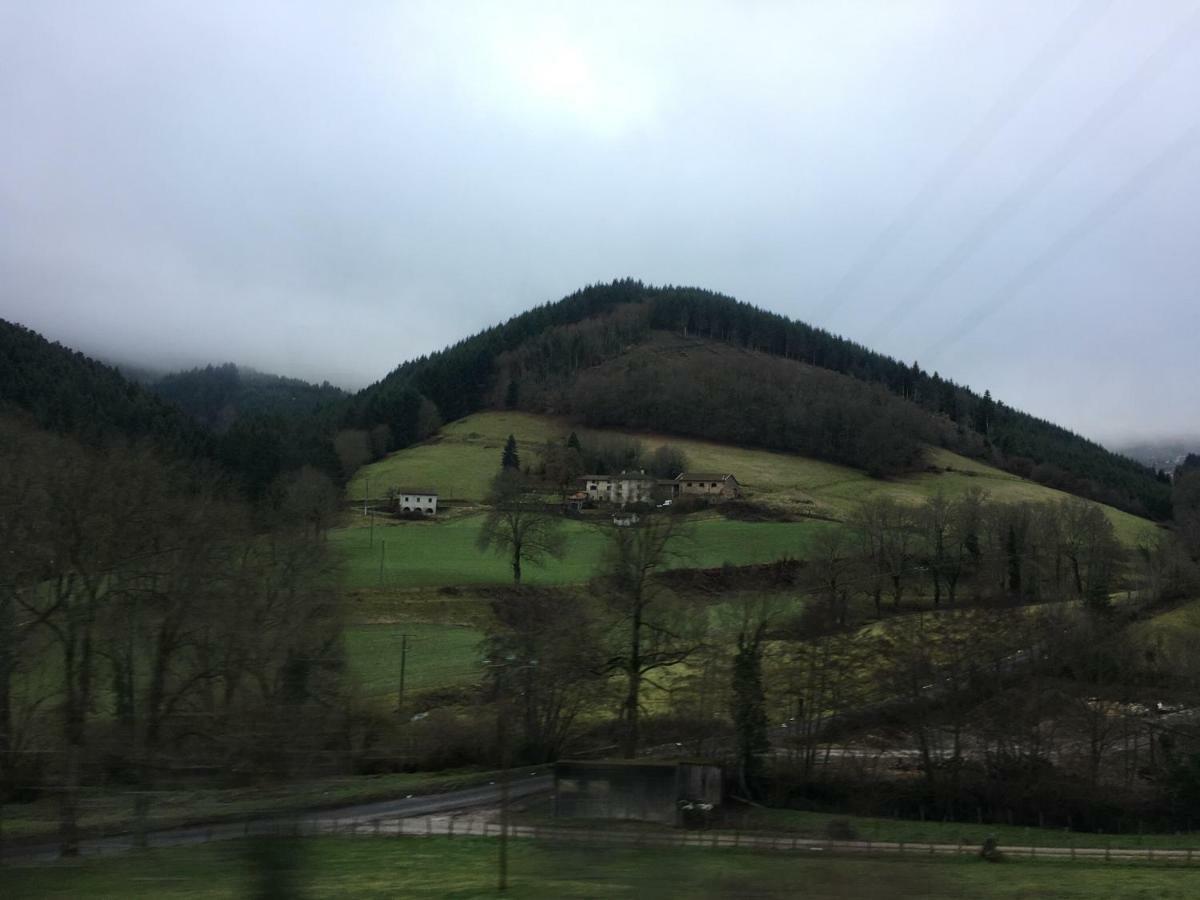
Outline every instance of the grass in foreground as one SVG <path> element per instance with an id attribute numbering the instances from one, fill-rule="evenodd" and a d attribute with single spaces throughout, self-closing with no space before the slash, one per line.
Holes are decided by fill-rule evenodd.
<path id="1" fill-rule="evenodd" d="M 990 864 L 973 858 L 847 857 L 690 848 L 646 850 L 559 846 L 523 841 L 510 842 L 509 897 L 537 900 L 572 900 L 576 898 L 832 898 L 897 897 L 1182 898 L 1195 896 L 1196 872 L 1180 868 L 1074 862 L 1013 862 Z M 107 859 L 0 870 L 0 892 L 5 898 L 84 897 L 140 898 L 163 897 L 222 898 L 268 895 L 262 891 L 265 868 L 274 867 L 276 884 L 289 890 L 283 895 L 316 898 L 479 898 L 496 896 L 496 842 L 477 839 L 322 839 L 260 850 L 254 866 L 246 844 L 231 843 L 131 854 Z"/>
<path id="2" fill-rule="evenodd" d="M 1169 849 L 1200 848 L 1200 834 L 1137 834 L 1137 821 L 1131 821 L 1129 831 L 1121 834 L 1102 834 L 1047 828 L 986 824 L 863 817 L 783 809 L 749 809 L 739 818 L 739 827 L 749 831 L 784 832 L 800 836 L 822 839 L 828 836 L 829 823 L 834 820 L 846 823 L 852 828 L 857 840 L 890 842 L 955 844 L 961 842 L 966 846 L 980 847 L 987 836 L 995 836 L 1001 848 L 1018 846 L 1049 847 L 1103 848 L 1107 847 Z"/>

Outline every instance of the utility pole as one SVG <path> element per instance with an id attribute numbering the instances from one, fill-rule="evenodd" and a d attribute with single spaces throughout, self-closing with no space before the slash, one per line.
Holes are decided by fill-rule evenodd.
<path id="1" fill-rule="evenodd" d="M 363 512 L 364 518 L 367 514 L 369 491 L 369 474 L 363 477 L 365 477 Z"/>
<path id="2" fill-rule="evenodd" d="M 383 585 L 384 575 L 384 564 L 386 543 L 385 539 L 381 539 L 381 552 L 380 557 L 379 580 L 380 587 Z"/>
<path id="3" fill-rule="evenodd" d="M 501 769 L 500 785 L 501 789 L 500 810 L 500 830 L 498 890 L 502 892 L 507 889 L 507 853 L 509 790 L 509 757 L 506 725 L 507 715 L 504 692 L 507 664 L 502 664 L 497 670 L 497 691 L 500 701 L 497 714 L 497 735 L 501 756 Z"/>
<path id="4" fill-rule="evenodd" d="M 398 705 L 397 710 L 398 714 L 403 714 L 403 710 L 405 687 L 406 668 L 407 646 L 409 635 L 406 633 L 401 635 L 402 639 L 400 661 L 399 683 L 398 690 Z"/>

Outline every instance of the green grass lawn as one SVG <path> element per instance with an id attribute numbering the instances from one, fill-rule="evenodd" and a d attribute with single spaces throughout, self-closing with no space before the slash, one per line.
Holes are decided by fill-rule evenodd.
<path id="1" fill-rule="evenodd" d="M 994 865 L 972 858 L 854 857 L 691 848 L 655 849 L 576 847 L 517 840 L 510 843 L 508 896 L 530 900 L 574 900 L 586 898 L 804 898 L 1154 898 L 1164 900 L 1195 897 L 1198 873 L 1185 868 L 1076 862 L 1008 862 Z M 0 869 L 0 894 L 6 898 L 113 898 L 293 896 L 312 898 L 479 898 L 496 896 L 497 842 L 475 838 L 423 839 L 324 838 L 293 844 L 270 844 L 277 894 L 263 893 L 265 865 L 253 863 L 248 844 L 228 843 L 147 852 L 86 861 Z"/>
<path id="2" fill-rule="evenodd" d="M 399 451 L 378 462 L 360 469 L 347 487 L 347 497 L 362 498 L 369 478 L 371 496 L 378 497 L 390 486 L 437 489 L 442 498 L 480 500 L 486 495 L 490 481 L 499 468 L 501 455 L 507 435 L 514 434 L 522 463 L 536 461 L 538 448 L 549 438 L 565 438 L 570 427 L 551 418 L 513 412 L 491 412 L 472 415 L 444 426 L 437 435 L 421 444 Z"/>
<path id="3" fill-rule="evenodd" d="M 861 501 L 881 492 L 913 504 L 942 491 L 949 498 L 973 487 L 984 489 L 995 499 L 1010 502 L 1061 500 L 1068 495 L 939 448 L 928 450 L 928 462 L 940 470 L 885 480 L 871 478 L 861 471 L 792 454 L 744 448 L 665 435 L 626 433 L 643 441 L 648 450 L 667 442 L 684 450 L 692 469 L 735 473 L 748 498 L 797 512 L 843 518 Z M 568 423 L 553 418 L 513 412 L 481 412 L 449 424 L 430 441 L 402 450 L 360 470 L 347 489 L 347 497 L 362 497 L 369 477 L 372 496 L 380 496 L 387 486 L 434 487 L 445 497 L 477 501 L 483 498 L 498 466 L 505 438 L 512 433 L 517 439 L 523 462 L 536 462 L 538 448 L 548 438 L 562 439 L 572 428 Z M 1154 531 L 1152 523 L 1112 508 L 1104 507 L 1122 540 L 1132 547 Z"/>
<path id="4" fill-rule="evenodd" d="M 512 574 L 507 560 L 490 552 L 480 552 L 475 544 L 483 515 L 468 515 L 425 522 L 376 525 L 373 531 L 358 524 L 331 530 L 328 538 L 345 560 L 345 585 L 354 588 L 412 588 L 428 586 L 510 583 Z M 796 522 L 743 522 L 712 515 L 689 517 L 688 535 L 678 542 L 674 567 L 693 568 L 771 562 L 783 556 L 802 557 L 810 540 L 819 530 L 839 526 L 820 520 Z M 526 564 L 522 578 L 530 584 L 565 584 L 585 582 L 597 573 L 607 539 L 606 529 L 572 519 L 564 522 L 568 551 L 562 560 L 549 560 L 543 568 Z"/>

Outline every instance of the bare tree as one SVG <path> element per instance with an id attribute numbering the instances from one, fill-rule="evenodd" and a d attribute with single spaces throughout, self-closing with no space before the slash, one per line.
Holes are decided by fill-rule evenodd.
<path id="1" fill-rule="evenodd" d="M 597 669 L 601 648 L 593 610 L 584 597 L 529 587 L 516 587 L 494 591 L 490 602 L 493 618 L 485 641 L 489 658 L 520 661 L 511 667 L 506 681 L 509 694 L 516 693 L 521 716 L 524 758 L 534 763 L 557 759 L 570 740 L 578 715 L 597 699 Z M 499 675 L 500 667 L 490 670 Z"/>
<path id="2" fill-rule="evenodd" d="M 697 617 L 682 615 L 672 606 L 670 593 L 656 576 L 676 558 L 681 536 L 677 529 L 677 520 L 671 516 L 645 515 L 637 523 L 627 526 L 612 526 L 605 558 L 605 572 L 600 585 L 615 624 L 615 639 L 612 651 L 602 671 L 621 675 L 625 681 L 625 695 L 621 710 L 623 725 L 621 753 L 630 758 L 636 756 L 640 743 L 641 692 L 649 673 L 684 662 L 702 645 L 697 629 L 702 626 Z"/>
<path id="3" fill-rule="evenodd" d="M 566 550 L 562 519 L 547 510 L 545 502 L 529 491 L 524 478 L 516 470 L 503 470 L 494 478 L 488 500 L 491 507 L 484 520 L 477 539 L 477 546 L 482 551 L 490 550 L 509 559 L 514 584 L 520 584 L 524 564 L 543 566 L 550 558 L 561 558 Z"/>

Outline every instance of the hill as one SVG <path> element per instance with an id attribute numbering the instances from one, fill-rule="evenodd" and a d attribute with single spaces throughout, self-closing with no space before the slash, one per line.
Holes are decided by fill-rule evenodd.
<path id="1" fill-rule="evenodd" d="M 318 467 L 340 482 L 343 473 L 331 442 L 337 411 L 322 416 L 312 409 L 292 416 L 280 415 L 277 407 L 268 415 L 239 415 L 228 431 L 216 436 L 173 403 L 123 376 L 117 369 L 50 340 L 23 326 L 0 320 L 0 413 L 18 416 L 41 428 L 96 445 L 116 439 L 147 440 L 169 455 L 216 462 L 238 480 L 247 495 L 258 498 L 280 474 L 309 464 Z M 266 376 L 270 397 L 288 389 L 288 380 Z M 255 378 L 250 387 L 238 389 L 244 397 L 256 396 Z M 330 391 L 324 386 L 313 390 L 324 395 Z"/>
<path id="2" fill-rule="evenodd" d="M 345 398 L 345 392 L 327 382 L 317 385 L 297 379 L 268 374 L 228 363 L 165 375 L 149 381 L 147 385 L 152 392 L 181 409 L 205 427 L 218 433 L 224 433 L 239 419 L 256 416 L 278 416 L 293 418 L 313 414 L 322 408 Z"/>
<path id="3" fill-rule="evenodd" d="M 418 440 L 417 418 L 428 404 L 447 422 L 486 409 L 511 408 L 544 413 L 578 412 L 581 392 L 601 381 L 609 396 L 672 399 L 675 414 L 686 410 L 689 398 L 711 398 L 711 386 L 718 385 L 725 419 L 656 415 L 657 428 L 674 433 L 793 450 L 880 473 L 917 469 L 923 464 L 912 452 L 916 445 L 932 443 L 981 459 L 1003 470 L 1140 515 L 1166 519 L 1170 514 L 1169 485 L 1154 470 L 1063 429 L 938 376 L 823 331 L 715 293 L 692 288 L 652 287 L 628 280 L 586 288 L 556 303 L 543 305 L 432 355 L 405 363 L 349 402 L 344 421 L 362 429 L 386 423 L 400 448 Z M 723 356 L 719 367 L 704 370 L 677 364 L 674 377 L 656 377 L 643 352 L 671 338 L 750 352 L 743 358 Z M 584 416 L 611 426 L 631 426 L 628 404 L 619 403 L 602 412 L 596 403 Z M 693 389 L 698 371 L 704 374 L 704 392 Z M 832 402 L 824 398 L 829 385 L 837 391 Z M 647 384 L 669 390 L 646 394 Z M 734 433 L 734 425 L 750 432 L 744 437 Z M 736 410 L 738 421 L 730 424 L 727 417 Z M 703 431 L 716 423 L 723 431 Z M 787 409 L 778 415 L 779 398 Z"/>
<path id="4" fill-rule="evenodd" d="M 149 440 L 170 452 L 191 456 L 211 455 L 214 451 L 213 441 L 177 408 L 121 375 L 116 369 L 47 339 L 20 325 L 0 320 L 0 412 L 26 417 L 39 427 L 93 444 L 118 437 Z"/>

